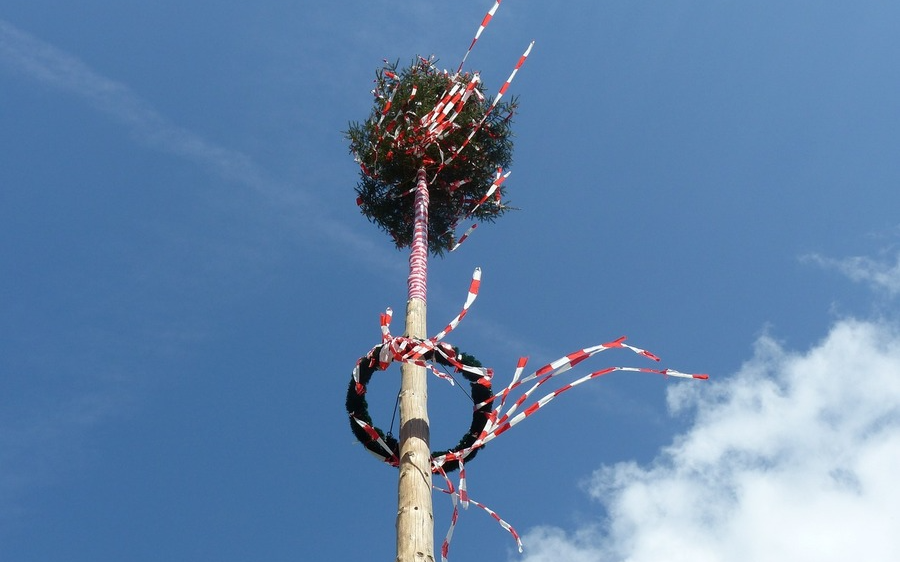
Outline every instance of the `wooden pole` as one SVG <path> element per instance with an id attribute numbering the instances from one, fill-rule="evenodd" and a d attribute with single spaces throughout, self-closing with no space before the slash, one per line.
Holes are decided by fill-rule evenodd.
<path id="1" fill-rule="evenodd" d="M 401 367 L 400 414 L 400 453 L 397 528 L 397 562 L 434 562 L 434 549 L 431 458 L 427 404 L 427 370 L 423 367 L 405 363 Z M 415 211 L 414 234 L 410 255 L 409 295 L 406 314 L 406 335 L 411 338 L 427 339 L 426 305 L 428 241 L 427 234 L 429 197 L 425 169 L 419 169 L 415 197 Z"/>

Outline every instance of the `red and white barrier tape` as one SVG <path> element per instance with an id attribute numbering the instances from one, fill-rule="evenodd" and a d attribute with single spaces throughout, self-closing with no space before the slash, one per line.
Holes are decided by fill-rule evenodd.
<path id="1" fill-rule="evenodd" d="M 520 552 L 522 548 L 521 539 L 513 527 L 489 508 L 468 496 L 464 458 L 534 414 L 562 394 L 586 382 L 616 371 L 648 373 L 670 377 L 706 380 L 709 375 L 685 373 L 672 369 L 660 369 L 623 366 L 607 367 L 587 374 L 552 391 L 526 405 L 533 394 L 552 379 L 572 369 L 593 356 L 611 349 L 625 349 L 659 363 L 659 357 L 644 349 L 625 343 L 625 336 L 612 341 L 580 349 L 557 359 L 522 377 L 527 361 L 527 357 L 520 357 L 509 384 L 486 401 L 474 405 L 478 409 L 490 403 L 494 404 L 484 429 L 472 445 L 464 449 L 450 452 L 432 459 L 432 471 L 443 475 L 448 485 L 448 489 L 434 488 L 452 496 L 453 512 L 449 529 L 442 546 L 442 559 L 446 562 L 450 544 L 459 514 L 459 502 L 465 508 L 471 503 L 486 512 L 514 537 Z M 472 276 L 465 302 L 459 314 L 438 334 L 426 340 L 392 336 L 389 329 L 393 311 L 389 308 L 380 317 L 382 344 L 379 360 L 383 370 L 392 361 L 413 363 L 430 369 L 434 374 L 453 383 L 452 378 L 439 371 L 423 358 L 430 352 L 438 353 L 454 366 L 476 374 L 490 381 L 494 373 L 488 368 L 463 365 L 450 345 L 443 342 L 443 338 L 457 327 L 477 298 L 481 284 L 481 268 L 476 268 Z M 353 418 L 382 449 L 389 463 L 393 463 L 393 453 L 371 425 L 359 419 Z M 442 466 L 449 461 L 458 461 L 460 465 L 460 477 L 458 486 L 454 487 Z M 536 381 L 507 408 L 506 404 L 512 393 L 530 381 Z M 358 373 L 355 368 L 353 377 L 359 382 Z"/>
<path id="2" fill-rule="evenodd" d="M 500 399 L 491 414 L 491 418 L 482 434 L 473 445 L 472 450 L 482 446 L 533 414 L 561 394 L 585 382 L 616 371 L 652 373 L 671 377 L 706 380 L 709 375 L 685 373 L 671 369 L 657 369 L 634 367 L 608 367 L 588 374 L 551 392 L 533 403 L 517 414 L 517 411 L 537 389 L 553 378 L 569 370 L 586 359 L 608 349 L 619 348 L 628 349 L 638 354 L 659 362 L 658 357 L 647 351 L 624 343 L 626 338 L 622 337 L 614 341 L 576 351 L 546 365 L 524 378 L 519 377 L 527 361 L 527 358 L 520 358 L 516 371 L 510 384 L 490 400 Z M 521 396 L 504 413 L 503 408 L 511 392 L 525 383 L 535 379 L 540 379 Z"/>
<path id="3" fill-rule="evenodd" d="M 446 562 L 461 503 L 464 509 L 471 503 L 487 513 L 513 536 L 521 553 L 523 544 L 516 530 L 492 510 L 468 496 L 464 458 L 543 408 L 558 396 L 586 382 L 616 371 L 651 373 L 681 378 L 708 379 L 708 375 L 683 373 L 675 370 L 616 366 L 594 371 L 556 389 L 527 405 L 530 398 L 540 387 L 598 353 L 615 348 L 626 349 L 658 362 L 659 358 L 648 351 L 626 344 L 624 336 L 614 341 L 578 350 L 549 363 L 523 378 L 527 358 L 520 358 L 509 385 L 486 401 L 474 406 L 478 409 L 493 402 L 487 425 L 472 445 L 465 449 L 448 453 L 432 459 L 432 471 L 442 473 L 448 489 L 434 488 L 451 496 L 453 507 L 450 526 L 441 548 L 442 560 Z M 476 73 L 461 75 L 462 69 L 473 48 L 499 7 L 501 0 L 497 0 L 485 16 L 449 85 L 434 108 L 409 130 L 399 128 L 396 119 L 386 124 L 381 134 L 392 137 L 399 143 L 404 134 L 416 136 L 418 151 L 438 141 L 455 126 L 455 121 L 472 95 L 484 99 L 477 87 L 481 77 Z M 406 362 L 426 367 L 438 376 L 453 383 L 452 378 L 440 372 L 424 358 L 430 353 L 438 353 L 456 367 L 478 374 L 488 381 L 492 376 L 491 369 L 471 367 L 461 364 L 452 347 L 441 340 L 457 327 L 477 297 L 480 288 L 481 270 L 476 269 L 472 277 L 466 301 L 460 313 L 438 334 L 426 340 L 392 336 L 390 332 L 391 308 L 381 315 L 382 345 L 378 359 L 383 369 L 392 361 Z M 410 255 L 409 298 L 426 298 L 427 261 L 427 225 L 428 195 L 425 174 L 420 170 L 416 190 L 413 248 Z M 441 168 L 460 154 L 482 127 L 507 91 L 534 46 L 533 40 L 521 56 L 511 73 L 482 117 L 462 144 L 446 157 L 441 150 Z M 480 200 L 474 202 L 464 218 L 469 218 L 496 192 L 498 200 L 500 187 L 510 173 L 498 170 L 496 179 Z M 371 424 L 354 417 L 355 422 L 381 447 L 389 459 L 395 456 Z M 460 466 L 459 484 L 456 488 L 442 467 L 447 461 L 458 461 Z M 376 128 L 380 128 L 390 108 L 397 89 L 396 85 L 389 94 Z M 504 410 L 512 392 L 528 382 L 537 381 Z M 463 234 L 450 251 L 457 249 L 476 228 L 475 224 Z M 358 371 L 354 369 L 354 378 L 359 385 Z M 451 191 L 459 187 L 461 183 L 450 187 Z M 413 88 L 410 100 L 416 95 Z M 361 161 L 363 172 L 368 173 Z"/>
<path id="4" fill-rule="evenodd" d="M 386 68 L 382 71 L 385 81 L 381 81 L 373 92 L 378 99 L 385 100 L 374 126 L 378 135 L 375 150 L 383 150 L 387 153 L 380 156 L 390 160 L 396 150 L 421 157 L 424 165 L 438 164 L 434 178 L 470 144 L 475 134 L 484 127 L 488 117 L 498 105 L 533 48 L 533 40 L 529 45 L 479 121 L 460 125 L 455 122 L 473 95 L 481 103 L 486 98 L 479 89 L 481 78 L 477 72 L 462 74 L 462 69 L 479 38 L 495 14 L 501 2 L 497 0 L 484 17 L 455 74 L 444 71 L 448 81 L 447 87 L 434 107 L 419 119 L 410 119 L 410 111 L 395 111 L 392 120 L 384 123 L 395 104 L 395 98 L 400 86 L 399 78 L 395 72 Z M 458 146 L 442 146 L 440 142 L 448 133 L 464 127 L 470 130 L 464 141 Z M 465 217 L 469 218 L 495 191 L 499 202 L 499 186 L 508 174 L 490 187 L 488 193 L 472 205 Z M 377 179 L 379 172 L 377 164 L 368 166 L 356 155 L 357 160 L 364 175 Z M 411 273 L 410 284 L 413 275 L 417 275 L 415 292 L 417 296 L 425 293 L 421 275 Z M 470 227 L 449 250 L 454 251 L 475 229 Z M 432 59 L 420 58 L 420 67 L 429 71 L 433 69 Z M 438 155 L 427 157 L 424 151 L 431 146 L 436 146 Z M 410 105 L 417 92 L 414 86 L 405 104 Z M 379 149 L 383 139 L 393 139 L 389 146 Z M 394 198 L 409 195 L 410 190 L 405 193 L 393 193 Z M 362 206 L 362 198 L 357 198 L 357 203 Z M 450 186 L 451 192 L 459 186 Z M 454 222 L 451 231 L 458 225 Z"/>
<path id="5" fill-rule="evenodd" d="M 473 39 L 456 72 L 457 76 L 461 72 L 462 68 L 480 36 L 491 20 L 499 7 L 502 0 L 497 0 L 490 10 L 487 13 L 484 17 Z"/>
<path id="6" fill-rule="evenodd" d="M 461 244 L 465 242 L 470 235 L 477 227 L 479 223 L 473 223 L 455 243 L 453 247 L 449 250 L 452 252 L 459 248 Z"/>
<path id="7" fill-rule="evenodd" d="M 468 145 L 476 133 L 480 130 L 487 118 L 492 112 L 498 104 L 500 100 L 508 89 L 520 68 L 521 68 L 529 55 L 534 45 L 534 41 L 532 41 L 520 58 L 509 77 L 499 91 L 497 95 L 477 126 L 473 128 L 468 137 L 450 159 L 451 160 L 460 153 Z"/>
<path id="8" fill-rule="evenodd" d="M 427 368 L 440 378 L 454 384 L 453 378 L 445 374 L 422 358 L 430 352 L 438 353 L 455 367 L 471 373 L 477 374 L 490 380 L 493 375 L 492 370 L 468 366 L 459 361 L 452 346 L 441 341 L 444 337 L 455 329 L 466 315 L 469 309 L 477 298 L 481 282 L 481 268 L 476 268 L 473 273 L 468 290 L 466 301 L 458 315 L 438 334 L 428 339 L 424 340 L 402 336 L 395 337 L 390 334 L 390 324 L 392 317 L 392 309 L 388 308 L 380 316 L 380 327 L 382 334 L 382 340 L 379 360 L 381 370 L 386 369 L 390 362 L 394 361 L 410 363 Z M 359 383 L 358 371 L 354 369 L 354 379 Z"/>
<path id="9" fill-rule="evenodd" d="M 497 169 L 497 177 L 479 201 L 469 210 L 464 218 L 468 219 L 473 216 L 477 209 L 494 194 L 499 204 L 499 188 L 510 175 L 511 171 L 504 173 L 502 169 Z M 477 227 L 477 223 L 475 223 L 459 238 L 450 251 L 452 252 L 459 248 L 461 245 Z"/>
<path id="10" fill-rule="evenodd" d="M 441 340 L 454 329 L 455 329 L 467 313 L 471 306 L 477 298 L 481 283 L 481 268 L 476 268 L 473 273 L 466 300 L 460 313 L 440 332 L 431 339 L 436 342 Z"/>
<path id="11" fill-rule="evenodd" d="M 500 392 L 495 394 L 489 401 L 476 405 L 476 409 L 491 401 L 500 402 L 489 415 L 489 420 L 482 433 L 471 447 L 455 452 L 450 460 L 460 460 L 460 483 L 458 492 L 449 491 L 441 490 L 454 496 L 454 511 L 449 531 L 442 547 L 442 559 L 446 562 L 453 530 L 458 517 L 457 496 L 462 501 L 470 502 L 487 512 L 505 529 L 512 534 L 521 553 L 523 547 L 520 537 L 513 527 L 484 505 L 468 498 L 462 461 L 470 452 L 482 447 L 520 422 L 534 414 L 558 396 L 585 382 L 616 371 L 653 373 L 672 377 L 706 380 L 709 375 L 684 373 L 671 369 L 656 369 L 633 367 L 608 367 L 588 374 L 555 390 L 535 401 L 520 412 L 516 413 L 537 389 L 553 378 L 571 369 L 586 359 L 608 349 L 623 348 L 656 361 L 660 361 L 658 357 L 647 351 L 624 343 L 626 338 L 622 337 L 614 341 L 576 351 L 551 362 L 525 377 L 520 378 L 527 362 L 526 358 L 520 358 L 510 384 Z M 504 413 L 503 408 L 511 392 L 525 383 L 537 379 L 539 380 L 521 396 Z M 439 466 L 445 459 L 438 458 L 432 461 Z"/>
<path id="12" fill-rule="evenodd" d="M 464 463 L 460 460 L 460 480 L 459 487 L 455 488 L 448 475 L 443 470 L 439 471 L 447 483 L 447 490 L 433 485 L 434 489 L 451 496 L 453 509 L 450 524 L 441 547 L 441 554 L 442 562 L 447 562 L 453 534 L 458 520 L 460 503 L 465 510 L 471 504 L 486 512 L 490 516 L 513 537 L 516 542 L 519 552 L 523 552 L 523 544 L 517 531 L 494 511 L 483 504 L 469 497 L 465 487 Z"/>
<path id="13" fill-rule="evenodd" d="M 416 191 L 414 203 L 415 207 L 414 232 L 409 261 L 408 294 L 409 300 L 418 299 L 426 303 L 427 293 L 427 269 L 428 247 L 428 214 L 429 196 L 424 167 L 418 173 Z"/>
<path id="14" fill-rule="evenodd" d="M 389 463 L 393 466 L 399 466 L 399 460 L 391 449 L 381 437 L 373 426 L 354 416 L 352 418 L 368 435 L 372 440 L 378 443 L 385 453 Z M 382 458 L 375 455 L 378 459 Z"/>
<path id="15" fill-rule="evenodd" d="M 532 41 L 521 56 L 510 75 L 498 92 L 491 105 L 487 110 L 481 120 L 471 131 L 467 138 L 462 144 L 447 160 L 448 163 L 458 156 L 468 145 L 472 139 L 483 126 L 488 117 L 492 112 L 508 89 L 520 69 L 523 65 L 530 53 L 534 45 L 534 41 Z M 511 172 L 501 175 L 501 171 L 498 171 L 498 177 L 483 197 L 466 213 L 466 218 L 471 217 L 477 209 L 481 205 L 495 192 Z M 473 227 L 468 229 L 455 245 L 450 249 L 452 251 L 456 250 L 474 229 Z"/>

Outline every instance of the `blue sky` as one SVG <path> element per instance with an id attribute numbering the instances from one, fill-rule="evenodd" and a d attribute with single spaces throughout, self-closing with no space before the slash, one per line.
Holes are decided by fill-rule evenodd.
<path id="1" fill-rule="evenodd" d="M 622 336 L 662 357 L 663 366 L 713 375 L 705 384 L 619 372 L 578 388 L 493 443 L 469 465 L 469 491 L 524 534 L 524 555 L 485 513 L 466 511 L 456 531 L 450 560 L 637 560 L 897 560 L 900 544 L 893 530 L 900 516 L 892 469 L 900 463 L 900 220 L 900 103 L 900 5 L 889 2 L 545 2 L 506 0 L 466 63 L 496 92 L 531 39 L 536 47 L 510 90 L 521 102 L 509 194 L 518 211 L 479 229 L 459 251 L 430 264 L 429 331 L 436 332 L 459 311 L 473 268 L 483 268 L 482 294 L 449 341 L 495 368 L 499 382 L 508 380 L 520 355 L 536 367 L 566 353 Z M 379 340 L 378 314 L 386 307 L 404 310 L 407 257 L 359 213 L 353 200 L 357 171 L 340 132 L 369 114 L 373 73 L 382 61 L 434 54 L 449 69 L 457 65 L 491 2 L 246 2 L 0 1 L 0 295 L 0 559 L 12 561 L 215 561 L 392 558 L 397 475 L 354 444 L 342 405 L 352 365 Z M 435 379 L 430 382 L 433 445 L 454 444 L 470 416 L 462 394 Z M 372 381 L 372 416 L 387 427 L 399 379 L 396 367 Z M 610 351 L 590 360 L 580 372 L 609 365 L 647 365 L 630 353 Z M 440 544 L 451 510 L 447 497 L 435 494 L 436 544 Z"/>

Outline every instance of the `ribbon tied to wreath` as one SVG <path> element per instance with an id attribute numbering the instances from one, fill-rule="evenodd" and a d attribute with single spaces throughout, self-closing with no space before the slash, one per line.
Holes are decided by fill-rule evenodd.
<path id="1" fill-rule="evenodd" d="M 442 341 L 444 337 L 456 328 L 477 297 L 481 280 L 481 269 L 475 268 L 466 301 L 460 313 L 439 333 L 426 340 L 390 334 L 391 309 L 380 315 L 382 342 L 371 349 L 355 366 L 347 395 L 347 408 L 354 434 L 368 450 L 383 461 L 395 467 L 399 465 L 399 443 L 390 434 L 386 435 L 373 424 L 368 414 L 365 398 L 366 386 L 376 370 L 384 370 L 393 362 L 410 363 L 427 368 L 439 377 L 454 384 L 452 376 L 441 372 L 434 366 L 435 362 L 446 367 L 452 367 L 470 382 L 473 405 L 473 415 L 471 427 L 453 449 L 432 452 L 432 473 L 443 475 L 448 487 L 435 489 L 451 496 L 453 508 L 450 527 L 441 549 L 445 562 L 461 504 L 464 509 L 471 503 L 483 510 L 512 535 L 521 551 L 522 545 L 518 532 L 494 511 L 469 497 L 466 486 L 465 462 L 472 459 L 486 444 L 534 414 L 560 395 L 586 382 L 616 371 L 648 373 L 687 379 L 707 379 L 708 375 L 681 372 L 677 370 L 619 366 L 607 367 L 589 373 L 550 392 L 526 405 L 533 393 L 553 379 L 599 353 L 612 349 L 624 349 L 656 362 L 660 361 L 659 357 L 646 350 L 627 344 L 624 336 L 612 341 L 580 349 L 557 359 L 524 376 L 527 358 L 521 356 L 509 384 L 494 394 L 492 389 L 493 370 L 484 367 L 473 357 Z M 507 407 L 507 401 L 513 392 L 527 383 L 533 383 L 524 392 Z M 459 469 L 459 486 L 454 486 L 447 473 Z"/>
<path id="2" fill-rule="evenodd" d="M 439 333 L 428 339 L 411 338 L 406 336 L 393 336 L 390 332 L 390 324 L 392 317 L 392 309 L 388 308 L 379 316 L 382 334 L 382 343 L 371 350 L 366 357 L 377 358 L 378 370 L 385 370 L 391 362 L 408 363 L 427 368 L 435 375 L 451 384 L 456 384 L 452 377 L 438 370 L 428 359 L 438 356 L 458 370 L 479 377 L 480 384 L 490 387 L 490 383 L 493 373 L 491 369 L 473 366 L 462 361 L 453 347 L 442 341 L 444 337 L 455 329 L 465 316 L 477 297 L 481 281 L 481 268 L 476 268 L 473 273 L 468 291 L 467 298 L 460 313 Z M 357 391 L 361 391 L 359 362 L 353 372 L 353 379 L 357 385 Z"/>

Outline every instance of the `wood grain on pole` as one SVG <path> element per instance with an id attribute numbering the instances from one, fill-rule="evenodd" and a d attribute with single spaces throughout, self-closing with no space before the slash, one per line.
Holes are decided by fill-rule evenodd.
<path id="1" fill-rule="evenodd" d="M 410 364 L 403 364 L 401 368 L 400 425 L 400 455 L 397 527 L 397 562 L 434 562 L 434 552 L 431 466 L 429 428 L 429 421 L 427 413 L 427 373 L 426 368 Z M 417 298 L 407 304 L 407 324 L 409 337 L 424 337 L 426 304 Z"/>

